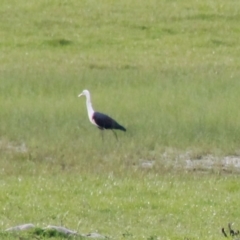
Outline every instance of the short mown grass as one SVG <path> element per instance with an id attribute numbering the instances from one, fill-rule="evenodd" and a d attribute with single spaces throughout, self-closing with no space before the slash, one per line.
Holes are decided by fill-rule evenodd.
<path id="1" fill-rule="evenodd" d="M 205 0 L 199 2 L 185 1 L 97 1 L 43 1 L 33 2 L 21 1 L 1 1 L 0 6 L 0 183 L 1 238 L 16 239 L 15 235 L 5 234 L 4 229 L 18 224 L 32 222 L 38 227 L 50 225 L 62 225 L 82 233 L 97 232 L 115 239 L 221 239 L 221 227 L 227 227 L 228 222 L 234 222 L 237 229 L 240 225 L 238 201 L 240 195 L 238 175 L 234 171 L 226 173 L 220 169 L 211 169 L 207 172 L 187 171 L 179 162 L 186 153 L 191 157 L 200 159 L 207 154 L 220 157 L 228 155 L 239 156 L 240 136 L 239 94 L 240 90 L 239 31 L 239 2 Z M 88 120 L 84 98 L 76 97 L 84 89 L 91 90 L 93 107 L 98 111 L 109 114 L 127 128 L 127 133 L 118 132 L 118 142 L 110 131 L 104 132 L 104 142 L 99 132 Z M 154 161 L 152 168 L 143 168 L 141 164 L 146 161 Z M 45 238 L 21 233 L 20 238 Z"/>
<path id="2" fill-rule="evenodd" d="M 146 239 L 152 236 L 156 236 L 166 239 L 214 239 L 221 238 L 221 227 L 226 227 L 228 222 L 238 219 L 239 213 L 237 209 L 239 194 L 238 176 L 201 176 L 197 174 L 190 174 L 178 176 L 171 174 L 136 173 L 132 168 L 133 173 L 128 172 L 119 176 L 109 172 L 102 177 L 102 173 L 87 175 L 81 172 L 73 174 L 68 171 L 59 172 L 51 176 L 43 173 L 39 176 L 28 176 L 8 177 L 7 180 L 1 182 L 2 214 L 2 225 L 11 226 L 15 224 L 33 222 L 39 227 L 50 225 L 63 225 L 82 233 L 86 233 L 90 231 L 96 231 L 113 239 L 125 239 L 126 234 L 131 239 Z M 234 228 L 238 227 L 235 222 Z"/>

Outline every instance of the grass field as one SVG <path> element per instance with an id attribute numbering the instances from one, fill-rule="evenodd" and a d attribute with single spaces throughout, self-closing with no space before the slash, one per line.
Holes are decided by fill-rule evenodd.
<path id="1" fill-rule="evenodd" d="M 22 233 L 18 235 L 4 233 L 5 229 L 19 224 L 31 222 L 40 227 L 51 225 L 62 225 L 81 233 L 98 232 L 112 239 L 218 239 L 222 237 L 221 228 L 234 221 L 234 228 L 240 228 L 239 198 L 240 194 L 239 176 L 234 168 L 226 172 L 220 167 L 204 171 L 184 168 L 186 158 L 200 160 L 206 156 L 213 156 L 218 166 L 224 156 L 240 156 L 240 113 L 239 109 L 240 95 L 240 49 L 239 44 L 240 32 L 239 1 L 208 0 L 198 1 L 171 1 L 167 0 L 133 1 L 87 1 L 67 0 L 13 1 L 1 0 L 0 5 L 0 205 L 0 234 L 2 239 L 28 239 L 45 237 Z M 105 132 L 103 143 L 99 131 L 88 122 L 85 99 L 76 97 L 84 89 L 90 89 L 93 105 L 96 110 L 107 113 L 128 129 L 126 133 L 119 132 L 117 142 L 111 132 Z M 142 163 L 151 161 L 155 164 L 150 168 L 143 168 Z"/>

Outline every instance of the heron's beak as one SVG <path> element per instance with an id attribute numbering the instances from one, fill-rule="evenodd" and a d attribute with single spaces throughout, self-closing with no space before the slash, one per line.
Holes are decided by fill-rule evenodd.
<path id="1" fill-rule="evenodd" d="M 80 97 L 83 95 L 83 94 L 82 93 L 77 96 Z"/>

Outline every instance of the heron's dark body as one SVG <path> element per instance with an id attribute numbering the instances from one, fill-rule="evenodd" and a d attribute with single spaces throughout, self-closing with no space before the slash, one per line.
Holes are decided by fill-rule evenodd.
<path id="1" fill-rule="evenodd" d="M 92 117 L 93 120 L 101 130 L 108 129 L 116 129 L 124 131 L 126 131 L 127 130 L 113 119 L 107 115 L 102 113 L 96 112 L 95 111 Z"/>

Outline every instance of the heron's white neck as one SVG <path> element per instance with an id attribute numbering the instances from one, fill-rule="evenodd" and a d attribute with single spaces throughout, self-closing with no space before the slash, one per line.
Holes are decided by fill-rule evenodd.
<path id="1" fill-rule="evenodd" d="M 86 94 L 86 105 L 88 113 L 89 120 L 92 122 L 92 118 L 94 111 L 93 107 L 92 106 L 90 94 Z"/>

